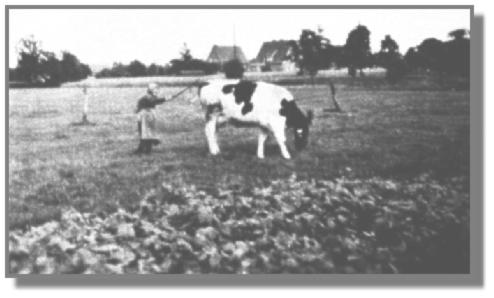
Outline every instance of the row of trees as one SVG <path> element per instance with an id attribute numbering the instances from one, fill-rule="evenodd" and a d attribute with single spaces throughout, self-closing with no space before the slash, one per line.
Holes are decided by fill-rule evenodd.
<path id="1" fill-rule="evenodd" d="M 450 40 L 443 42 L 434 38 L 425 39 L 420 45 L 414 48 L 410 48 L 404 56 L 405 61 L 411 66 L 415 68 L 425 68 L 434 70 L 440 73 L 465 76 L 469 76 L 470 39 L 468 37 L 468 32 L 463 29 L 458 29 L 449 33 Z"/>
<path id="2" fill-rule="evenodd" d="M 292 54 L 289 58 L 296 62 L 300 74 L 307 73 L 313 78 L 319 70 L 333 67 L 340 68 L 346 67 L 350 76 L 355 77 L 359 75 L 364 76 L 363 68 L 380 66 L 386 69 L 386 78 L 391 82 L 395 82 L 401 79 L 408 73 L 414 70 L 422 69 L 436 72 L 441 75 L 456 75 L 469 77 L 469 52 L 470 42 L 467 31 L 463 29 L 458 29 L 449 33 L 450 40 L 444 42 L 434 38 L 425 39 L 420 45 L 410 48 L 404 56 L 400 53 L 398 44 L 390 35 L 386 35 L 382 41 L 379 52 L 372 53 L 370 47 L 370 32 L 366 26 L 359 25 L 349 33 L 344 46 L 332 45 L 329 39 L 322 34 L 323 30 L 319 28 L 317 32 L 310 30 L 303 30 L 298 41 L 291 41 Z M 244 71 L 243 65 L 237 60 L 228 61 L 222 68 L 228 78 L 241 77 Z M 186 61 L 186 55 L 183 55 L 182 61 Z"/>
<path id="3" fill-rule="evenodd" d="M 219 65 L 201 60 L 193 58 L 190 50 L 185 44 L 183 49 L 180 53 L 181 58 L 171 60 L 169 64 L 165 66 L 158 65 L 153 63 L 148 66 L 137 60 L 133 61 L 127 65 L 119 63 L 114 63 L 112 68 L 106 68 L 97 73 L 95 77 L 131 77 L 148 76 L 171 75 L 179 75 L 194 72 L 200 72 L 206 74 L 212 74 L 219 71 Z"/>
<path id="4" fill-rule="evenodd" d="M 96 77 L 129 77 L 148 76 L 152 76 L 165 75 L 167 71 L 165 67 L 156 64 L 152 64 L 147 67 L 147 66 L 138 60 L 134 60 L 127 65 L 120 63 L 114 63 L 111 68 L 103 68 L 100 72 L 96 73 Z"/>
<path id="5" fill-rule="evenodd" d="M 322 69 L 347 67 L 350 76 L 355 77 L 358 73 L 363 76 L 362 68 L 377 66 L 384 67 L 387 71 L 387 78 L 391 81 L 397 81 L 409 72 L 416 69 L 424 69 L 434 71 L 442 75 L 448 74 L 469 77 L 469 50 L 470 42 L 467 31 L 462 29 L 455 30 L 449 33 L 450 39 L 444 42 L 434 38 L 425 39 L 420 45 L 410 48 L 403 56 L 399 50 L 399 44 L 388 34 L 381 42 L 380 52 L 372 53 L 370 49 L 370 31 L 364 25 L 359 25 L 349 33 L 345 44 L 341 46 L 331 44 L 330 40 L 323 35 L 322 28 L 316 31 L 308 30 L 303 30 L 298 41 L 291 41 L 292 53 L 291 59 L 296 62 L 301 74 L 306 73 L 313 77 Z M 64 82 L 84 79 L 92 73 L 88 65 L 81 63 L 76 56 L 68 52 L 63 52 L 61 59 L 57 58 L 54 53 L 42 50 L 40 42 L 31 37 L 20 40 L 18 48 L 18 67 L 9 71 L 10 81 L 20 81 L 33 85 L 58 85 Z M 154 64 L 147 66 L 136 59 L 127 65 L 120 63 L 116 63 L 110 68 L 106 68 L 96 74 L 97 77 L 133 77 L 144 76 L 177 75 L 193 72 L 200 72 L 206 74 L 217 73 L 221 66 L 194 58 L 185 44 L 179 59 L 173 59 L 165 66 Z M 229 61 L 223 69 L 228 77 L 237 77 L 242 76 L 244 70 L 242 64 L 238 61 Z"/>
<path id="6" fill-rule="evenodd" d="M 350 76 L 364 75 L 363 68 L 379 66 L 387 69 L 386 76 L 389 81 L 394 82 L 399 80 L 412 70 L 422 69 L 434 71 L 442 75 L 447 74 L 465 76 L 469 76 L 469 48 L 470 42 L 467 31 L 462 29 L 455 30 L 449 33 L 450 40 L 444 42 L 433 38 L 425 39 L 420 45 L 410 48 L 403 56 L 399 50 L 399 45 L 390 35 L 386 35 L 382 41 L 380 51 L 372 54 L 370 47 L 370 32 L 366 26 L 359 25 L 350 32 L 344 45 L 332 45 L 329 39 L 323 35 L 323 30 L 303 30 L 298 41 L 291 41 L 292 54 L 289 58 L 296 62 L 301 74 L 307 73 L 313 78 L 320 69 L 328 69 L 332 67 L 341 68 L 346 67 Z M 166 66 L 159 66 L 153 63 L 148 67 L 136 60 L 127 65 L 116 63 L 112 68 L 103 70 L 96 75 L 102 77 L 178 75 L 188 71 L 200 71 L 206 74 L 217 73 L 220 69 L 219 65 L 193 58 L 189 49 L 184 45 L 180 59 L 174 59 Z M 243 65 L 239 61 L 231 60 L 222 67 L 227 77 L 242 77 L 244 70 Z"/>
<path id="7" fill-rule="evenodd" d="M 9 70 L 9 81 L 19 81 L 29 85 L 57 86 L 64 82 L 81 80 L 87 77 L 92 73 L 90 68 L 87 64 L 81 63 L 77 57 L 73 54 L 68 52 L 63 52 L 61 59 L 58 59 L 54 53 L 42 49 L 41 42 L 32 36 L 20 40 L 18 47 L 18 64 L 16 68 Z"/>
<path id="8" fill-rule="evenodd" d="M 380 66 L 387 69 L 387 78 L 392 81 L 398 80 L 411 70 L 420 69 L 431 70 L 443 75 L 447 74 L 465 76 L 469 76 L 469 50 L 470 42 L 467 31 L 463 29 L 455 30 L 449 33 L 450 40 L 444 42 L 434 38 L 425 39 L 419 46 L 410 48 L 404 56 L 399 53 L 399 44 L 388 34 L 381 42 L 380 52 L 372 53 L 370 49 L 370 31 L 364 25 L 359 25 L 348 34 L 345 45 L 341 46 L 332 45 L 329 39 L 323 36 L 321 28 L 317 32 L 310 30 L 303 30 L 298 42 L 292 41 L 293 54 L 291 58 L 297 63 L 301 73 L 307 73 L 313 77 L 320 69 L 327 69 L 333 66 L 338 68 L 347 67 L 350 76 L 355 77 L 359 70 L 360 76 L 364 75 L 362 69 L 367 67 Z"/>

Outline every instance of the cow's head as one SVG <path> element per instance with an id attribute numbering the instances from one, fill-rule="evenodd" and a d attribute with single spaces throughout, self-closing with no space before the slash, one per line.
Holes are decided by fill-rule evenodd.
<path id="1" fill-rule="evenodd" d="M 313 116 L 313 112 L 309 110 L 306 115 L 300 110 L 294 101 L 288 101 L 284 98 L 281 102 L 281 108 L 279 114 L 286 117 L 286 124 L 289 128 L 293 129 L 294 135 L 294 145 L 297 150 L 301 150 L 305 148 L 308 144 L 309 132 L 309 128 L 312 123 Z"/>

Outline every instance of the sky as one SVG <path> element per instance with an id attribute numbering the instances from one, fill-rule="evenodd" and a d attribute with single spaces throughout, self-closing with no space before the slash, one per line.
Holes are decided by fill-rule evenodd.
<path id="1" fill-rule="evenodd" d="M 379 51 L 381 41 L 387 33 L 400 44 L 400 52 L 405 53 L 409 47 L 416 46 L 426 38 L 432 37 L 442 40 L 448 39 L 448 32 L 460 28 L 470 30 L 470 11 L 466 9 L 307 9 L 244 10 L 236 9 L 210 10 L 188 9 L 184 10 L 156 9 L 123 9 L 119 10 L 107 9 L 52 9 L 34 10 L 9 10 L 9 67 L 15 67 L 17 63 L 17 55 L 16 48 L 20 39 L 30 35 L 41 41 L 43 49 L 59 54 L 63 51 L 68 51 L 76 55 L 82 62 L 94 67 L 110 66 L 115 62 L 128 63 L 136 58 L 146 64 L 154 63 L 167 64 L 171 59 L 178 58 L 185 42 L 195 58 L 206 59 L 213 45 L 230 45 L 234 43 L 241 47 L 248 59 L 255 58 L 263 42 L 284 39 L 298 39 L 302 30 L 322 28 L 325 36 L 329 38 L 333 45 L 343 45 L 349 32 L 359 24 L 364 25 L 370 30 L 371 51 Z"/>

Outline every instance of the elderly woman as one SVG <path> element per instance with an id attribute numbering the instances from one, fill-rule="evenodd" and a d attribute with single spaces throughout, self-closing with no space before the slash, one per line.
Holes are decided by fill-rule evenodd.
<path id="1" fill-rule="evenodd" d="M 139 145 L 134 154 L 150 154 L 151 152 L 152 146 L 159 144 L 160 142 L 155 135 L 155 127 L 156 117 L 154 111 L 155 106 L 164 103 L 166 99 L 157 97 L 158 87 L 155 83 L 148 84 L 147 93 L 143 97 L 138 100 L 136 114 L 137 112 L 138 131 L 140 140 Z"/>

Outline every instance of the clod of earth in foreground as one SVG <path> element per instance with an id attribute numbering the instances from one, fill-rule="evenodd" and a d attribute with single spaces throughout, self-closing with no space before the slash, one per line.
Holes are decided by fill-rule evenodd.
<path id="1" fill-rule="evenodd" d="M 133 224 L 127 223 L 123 224 L 120 224 L 117 229 L 117 237 L 122 238 L 133 238 L 135 237 L 135 233 Z"/>
<path id="2" fill-rule="evenodd" d="M 59 248 L 62 252 L 66 252 L 73 251 L 76 247 L 77 246 L 64 239 L 60 236 L 54 236 L 52 237 L 51 237 L 48 243 L 48 247 L 55 247 Z"/>

